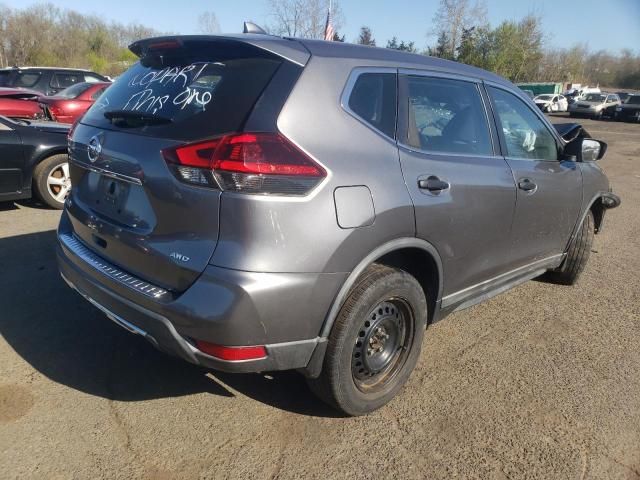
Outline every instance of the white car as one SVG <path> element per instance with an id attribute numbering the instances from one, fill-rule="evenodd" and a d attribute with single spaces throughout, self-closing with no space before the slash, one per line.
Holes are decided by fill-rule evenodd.
<path id="1" fill-rule="evenodd" d="M 536 96 L 533 100 L 540 109 L 544 112 L 550 113 L 551 112 L 566 112 L 568 109 L 568 102 L 565 96 L 557 94 L 543 94 Z"/>

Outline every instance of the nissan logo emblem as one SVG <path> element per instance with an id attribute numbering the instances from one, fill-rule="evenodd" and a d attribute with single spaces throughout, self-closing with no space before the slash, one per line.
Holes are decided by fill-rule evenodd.
<path id="1" fill-rule="evenodd" d="M 94 135 L 90 140 L 88 144 L 87 154 L 89 159 L 92 164 L 97 160 L 100 155 L 102 151 L 102 146 L 98 137 Z"/>

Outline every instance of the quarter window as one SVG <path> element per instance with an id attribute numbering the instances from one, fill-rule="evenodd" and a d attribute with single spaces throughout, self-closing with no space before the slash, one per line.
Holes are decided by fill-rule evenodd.
<path id="1" fill-rule="evenodd" d="M 494 101 L 500 126 L 505 140 L 507 157 L 537 160 L 558 160 L 558 149 L 554 138 L 545 125 L 524 102 L 514 95 L 503 90 L 491 87 L 487 87 Z"/>
<path id="2" fill-rule="evenodd" d="M 424 151 L 476 155 L 489 155 L 493 154 L 487 119 L 479 91 L 475 83 L 465 81 L 430 77 L 407 76 L 408 102 L 408 124 L 407 141 L 409 145 Z"/>
<path id="3" fill-rule="evenodd" d="M 349 109 L 373 127 L 391 138 L 395 138 L 396 114 L 396 75 L 391 73 L 364 73 L 358 76 L 349 98 Z"/>

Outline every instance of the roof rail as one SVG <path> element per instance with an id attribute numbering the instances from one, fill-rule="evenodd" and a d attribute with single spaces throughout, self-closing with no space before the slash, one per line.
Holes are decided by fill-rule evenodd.
<path id="1" fill-rule="evenodd" d="M 243 27 L 243 33 L 246 34 L 257 34 L 268 35 L 268 33 L 262 28 L 256 24 L 252 22 L 244 22 Z"/>

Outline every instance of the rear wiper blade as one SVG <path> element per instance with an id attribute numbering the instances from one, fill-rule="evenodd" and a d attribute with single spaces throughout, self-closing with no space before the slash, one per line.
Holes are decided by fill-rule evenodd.
<path id="1" fill-rule="evenodd" d="M 143 112 L 127 110 L 112 110 L 104 113 L 104 117 L 111 121 L 114 124 L 118 125 L 123 123 L 128 126 L 149 125 L 157 125 L 171 123 L 174 121 L 170 118 Z"/>

